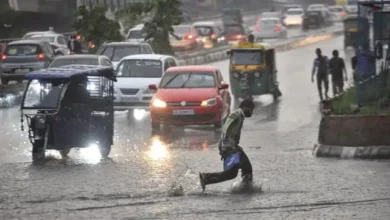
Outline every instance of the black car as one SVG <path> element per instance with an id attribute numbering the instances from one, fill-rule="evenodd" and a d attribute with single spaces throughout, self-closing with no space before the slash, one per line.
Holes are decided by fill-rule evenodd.
<path id="1" fill-rule="evenodd" d="M 223 30 L 214 22 L 195 22 L 193 25 L 198 34 L 198 37 L 201 38 L 202 41 L 211 41 L 214 45 L 217 44 L 221 44 L 226 43 L 226 41 L 224 37 Z"/>
<path id="2" fill-rule="evenodd" d="M 303 19 L 303 23 L 302 26 L 303 30 L 316 29 L 321 28 L 332 25 L 331 15 L 324 10 L 307 10 Z"/>

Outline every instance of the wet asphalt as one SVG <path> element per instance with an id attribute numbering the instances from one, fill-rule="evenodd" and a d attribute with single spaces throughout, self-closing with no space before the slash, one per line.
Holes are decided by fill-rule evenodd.
<path id="1" fill-rule="evenodd" d="M 309 80 L 315 49 L 319 46 L 328 57 L 333 49 L 337 49 L 345 56 L 342 44 L 344 38 L 340 37 L 289 51 L 277 53 L 278 78 L 283 96 L 274 104 L 271 97 L 265 96 L 256 99 L 257 106 L 254 116 L 245 121 L 240 144 L 245 150 L 253 164 L 255 187 L 251 193 L 235 193 L 231 191 L 241 178 L 220 184 L 207 186 L 204 194 L 199 187 L 198 172 L 220 171 L 222 166 L 216 145 L 221 133 L 208 128 L 185 129 L 173 128 L 164 132 L 159 136 L 152 136 L 147 113 L 136 115 L 138 118 L 127 118 L 127 113 L 117 112 L 115 119 L 115 144 L 109 159 L 101 162 L 97 149 L 72 150 L 69 159 L 61 159 L 57 152 L 49 152 L 48 157 L 43 163 L 36 165 L 31 164 L 31 147 L 24 133 L 20 131 L 20 114 L 18 108 L 2 109 L 0 113 L 1 126 L 0 169 L 0 219 L 270 219 L 291 220 L 314 219 L 338 219 L 387 220 L 390 215 L 390 163 L 385 161 L 322 159 L 312 157 L 311 150 L 317 138 L 320 115 L 316 85 Z M 228 82 L 228 61 L 209 64 L 220 69 Z M 180 184 L 184 192 L 172 193 L 171 189 L 177 190 Z M 350 52 L 346 60 L 349 67 Z"/>

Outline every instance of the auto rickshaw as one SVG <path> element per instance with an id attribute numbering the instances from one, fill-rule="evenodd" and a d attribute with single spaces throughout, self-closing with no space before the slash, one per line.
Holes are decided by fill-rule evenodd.
<path id="1" fill-rule="evenodd" d="M 344 46 L 345 50 L 348 46 L 356 47 L 357 42 L 358 24 L 358 20 L 357 16 L 349 16 L 345 18 L 343 22 L 344 24 Z"/>
<path id="2" fill-rule="evenodd" d="M 28 82 L 22 98 L 21 111 L 22 132 L 24 129 L 24 117 L 26 118 L 28 129 L 28 136 L 32 146 L 33 160 L 44 159 L 46 149 L 54 150 L 58 150 L 63 157 L 67 156 L 71 148 L 83 148 L 91 146 L 98 146 L 102 158 L 108 157 L 113 143 L 114 121 L 114 111 L 113 107 L 114 93 L 113 84 L 116 80 L 114 70 L 110 67 L 101 67 L 86 65 L 70 65 L 57 68 L 51 68 L 34 71 L 26 74 Z"/>
<path id="3" fill-rule="evenodd" d="M 253 99 L 253 95 L 258 95 L 271 94 L 275 100 L 282 95 L 278 87 L 276 66 L 275 59 L 275 50 L 265 43 L 252 43 L 248 41 L 242 41 L 234 45 L 227 53 L 230 57 L 230 66 L 229 70 L 230 82 L 231 91 L 237 101 L 238 98 L 247 99 Z"/>

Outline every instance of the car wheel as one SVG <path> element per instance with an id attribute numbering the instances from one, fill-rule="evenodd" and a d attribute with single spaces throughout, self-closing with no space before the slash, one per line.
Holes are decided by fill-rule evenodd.
<path id="1" fill-rule="evenodd" d="M 1 84 L 4 85 L 8 85 L 9 81 L 5 79 L 1 78 Z"/>
<path id="2" fill-rule="evenodd" d="M 45 159 L 44 141 L 45 140 L 36 140 L 33 144 L 32 153 L 32 157 L 33 161 L 36 161 Z"/>
<path id="3" fill-rule="evenodd" d="M 160 133 L 161 129 L 161 125 L 158 123 L 156 123 L 152 122 L 151 125 L 152 130 L 152 134 L 156 134 Z"/>
<path id="4" fill-rule="evenodd" d="M 59 153 L 60 153 L 62 158 L 66 158 L 70 152 L 71 149 L 68 149 L 64 150 L 60 150 Z"/>

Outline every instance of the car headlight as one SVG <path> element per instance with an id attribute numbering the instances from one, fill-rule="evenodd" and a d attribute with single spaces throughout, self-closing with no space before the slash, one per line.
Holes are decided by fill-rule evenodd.
<path id="1" fill-rule="evenodd" d="M 213 106 L 217 104 L 217 100 L 216 98 L 212 98 L 204 101 L 202 101 L 201 106 Z"/>
<path id="2" fill-rule="evenodd" d="M 152 105 L 153 107 L 160 108 L 165 108 L 167 106 L 166 102 L 165 102 L 161 100 L 156 98 L 156 99 L 153 100 Z"/>
<path id="3" fill-rule="evenodd" d="M 96 84 L 94 83 L 90 83 L 92 82 L 88 83 L 87 88 L 89 90 L 96 90 L 97 88 Z"/>

